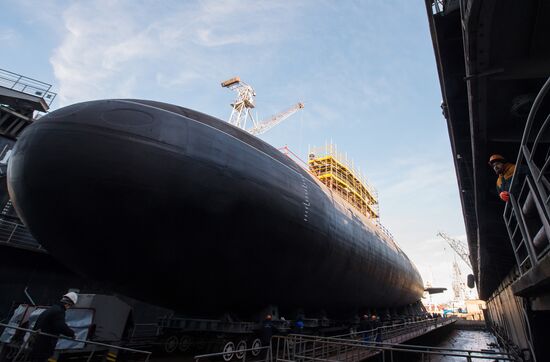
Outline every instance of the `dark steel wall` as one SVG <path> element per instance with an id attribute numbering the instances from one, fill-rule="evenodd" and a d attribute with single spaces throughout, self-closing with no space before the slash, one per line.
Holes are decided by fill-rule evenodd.
<path id="1" fill-rule="evenodd" d="M 18 212 L 35 237 L 55 256 L 70 268 L 136 298 L 190 313 L 258 310 L 270 304 L 286 308 L 303 308 L 338 314 L 365 307 L 389 307 L 406 305 L 419 300 L 423 290 L 420 274 L 403 252 L 395 244 L 385 242 L 365 225 L 365 219 L 345 204 L 341 204 L 305 171 L 268 144 L 220 120 L 183 108 L 150 101 L 109 100 L 81 103 L 50 113 L 28 128 L 17 143 L 8 171 L 9 189 Z"/>

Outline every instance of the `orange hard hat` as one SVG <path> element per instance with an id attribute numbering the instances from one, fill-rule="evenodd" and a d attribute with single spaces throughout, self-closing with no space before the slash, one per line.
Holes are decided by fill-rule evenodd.
<path id="1" fill-rule="evenodd" d="M 499 154 L 494 154 L 490 156 L 489 161 L 489 165 L 492 165 L 494 162 L 498 161 L 505 162 L 505 158 L 501 155 Z"/>

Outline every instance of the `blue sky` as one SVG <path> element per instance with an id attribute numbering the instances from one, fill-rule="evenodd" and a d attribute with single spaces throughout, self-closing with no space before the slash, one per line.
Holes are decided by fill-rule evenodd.
<path id="1" fill-rule="evenodd" d="M 305 159 L 308 145 L 320 145 L 332 140 L 353 159 L 379 191 L 382 221 L 417 265 L 425 280 L 437 285 L 450 287 L 453 253 L 435 235 L 439 229 L 464 240 L 464 228 L 446 124 L 440 109 L 441 96 L 425 8 L 421 1 L 342 1 L 314 0 L 274 1 L 214 0 L 192 1 L 4 1 L 0 15 L 1 68 L 51 83 L 58 96 L 53 108 L 91 99 L 129 97 L 152 99 L 185 106 L 225 119 L 229 117 L 233 93 L 220 87 L 220 82 L 237 75 L 256 89 L 258 118 L 265 118 L 299 101 L 305 102 L 305 109 L 260 137 L 276 147 L 287 145 Z"/>

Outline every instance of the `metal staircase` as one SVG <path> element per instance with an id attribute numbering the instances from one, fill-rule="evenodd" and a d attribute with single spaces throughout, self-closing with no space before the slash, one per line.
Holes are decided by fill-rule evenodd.
<path id="1" fill-rule="evenodd" d="M 550 250 L 549 238 L 550 233 L 550 98 L 546 95 L 550 89 L 550 77 L 541 89 L 534 102 L 527 121 L 516 165 L 516 170 L 511 187 L 511 197 L 505 208 L 504 217 L 514 252 L 520 277 L 539 267 L 541 263 L 550 264 L 547 255 Z"/>

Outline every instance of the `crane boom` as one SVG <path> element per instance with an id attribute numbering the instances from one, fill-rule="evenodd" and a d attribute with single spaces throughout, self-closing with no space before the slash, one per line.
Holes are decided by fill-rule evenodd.
<path id="1" fill-rule="evenodd" d="M 452 238 L 446 234 L 440 231 L 437 235 L 444 239 L 451 247 L 456 253 L 467 265 L 471 270 L 473 270 L 469 256 L 469 253 L 467 248 L 462 241 L 455 239 Z"/>
<path id="2" fill-rule="evenodd" d="M 288 109 L 274 115 L 268 119 L 260 122 L 252 128 L 248 130 L 251 134 L 255 135 L 259 135 L 267 131 L 286 119 L 295 113 L 299 110 L 304 108 L 304 103 L 299 102 Z"/>

